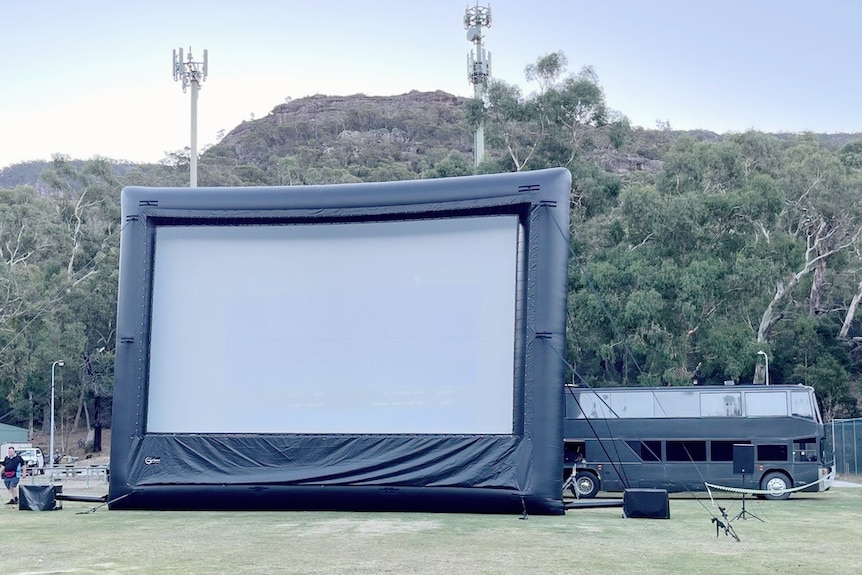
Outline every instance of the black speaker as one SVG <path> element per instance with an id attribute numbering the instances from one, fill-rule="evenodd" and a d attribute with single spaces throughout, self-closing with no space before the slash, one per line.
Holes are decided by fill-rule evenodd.
<path id="1" fill-rule="evenodd" d="M 669 499 L 667 490 L 659 489 L 627 489 L 624 491 L 623 506 L 623 516 L 629 518 L 640 518 L 669 519 L 670 515 L 669 508 Z"/>
<path id="2" fill-rule="evenodd" d="M 733 474 L 752 474 L 754 470 L 754 446 L 750 444 L 733 444 Z"/>
<path id="3" fill-rule="evenodd" d="M 19 485 L 19 510 L 40 511 L 48 511 L 63 508 L 57 505 L 55 497 L 57 492 L 55 486 L 51 485 Z"/>

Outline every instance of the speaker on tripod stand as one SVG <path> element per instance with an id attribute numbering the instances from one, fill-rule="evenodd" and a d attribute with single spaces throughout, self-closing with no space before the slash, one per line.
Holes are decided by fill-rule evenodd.
<path id="1" fill-rule="evenodd" d="M 746 486 L 745 481 L 746 474 L 750 475 L 754 473 L 754 446 L 750 444 L 733 444 L 733 470 L 734 474 L 742 474 L 742 486 L 744 490 Z M 762 520 L 751 512 L 746 511 L 745 504 L 745 493 L 743 490 L 742 495 L 742 508 L 739 514 L 734 517 L 734 520 L 740 518 L 745 519 L 749 516 L 755 519 Z"/>

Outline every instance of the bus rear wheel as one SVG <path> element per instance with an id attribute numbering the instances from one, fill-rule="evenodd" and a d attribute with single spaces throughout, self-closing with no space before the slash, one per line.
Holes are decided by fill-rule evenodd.
<path id="1" fill-rule="evenodd" d="M 576 475 L 574 484 L 576 492 L 576 497 L 581 498 L 594 498 L 600 489 L 600 483 L 598 479 L 594 474 L 587 471 L 579 471 Z"/>
<path id="2" fill-rule="evenodd" d="M 786 490 L 790 488 L 790 481 L 788 477 L 782 473 L 778 472 L 770 472 L 765 476 L 761 482 L 761 489 L 770 492 L 763 495 L 764 498 L 770 500 L 786 500 L 791 494 Z"/>

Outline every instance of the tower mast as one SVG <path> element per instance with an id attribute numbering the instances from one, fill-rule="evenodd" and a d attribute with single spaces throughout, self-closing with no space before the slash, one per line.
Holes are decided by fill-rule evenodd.
<path id="1" fill-rule="evenodd" d="M 483 28 L 489 28 L 491 24 L 491 7 L 480 6 L 477 1 L 476 6 L 466 9 L 464 17 L 464 26 L 467 31 L 467 41 L 473 43 L 473 48 L 468 54 L 468 79 L 474 87 L 474 98 L 484 103 L 485 92 L 488 80 L 491 74 L 491 54 L 485 50 L 483 42 Z M 477 167 L 484 157 L 484 126 L 480 121 L 474 136 L 474 162 Z"/>
<path id="2" fill-rule="evenodd" d="M 203 60 L 199 62 L 194 61 L 190 46 L 187 61 L 183 61 L 183 48 L 173 51 L 173 76 L 175 81 L 181 81 L 184 94 L 189 85 L 191 85 L 191 131 L 190 154 L 190 187 L 197 187 L 197 107 L 198 93 L 201 83 L 206 80 L 208 73 L 208 57 L 207 50 L 203 49 Z"/>

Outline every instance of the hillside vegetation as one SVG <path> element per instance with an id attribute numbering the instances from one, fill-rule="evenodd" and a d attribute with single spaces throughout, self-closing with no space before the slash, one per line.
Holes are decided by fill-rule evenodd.
<path id="1" fill-rule="evenodd" d="M 769 355 L 769 381 L 814 385 L 828 418 L 859 416 L 858 390 L 862 371 L 862 327 L 857 310 L 862 294 L 862 141 L 855 135 L 682 132 L 632 128 L 623 113 L 609 109 L 595 72 L 589 68 L 568 75 L 563 54 L 550 54 L 526 68 L 537 89 L 529 95 L 502 81 L 491 82 L 485 104 L 437 91 L 386 97 L 316 95 L 278 105 L 266 117 L 242 123 L 200 155 L 198 183 L 202 186 L 304 185 L 430 178 L 564 166 L 573 174 L 567 358 L 571 381 L 600 385 L 689 385 L 693 383 L 764 382 L 767 374 L 759 350 Z M 119 192 L 125 185 L 188 186 L 189 150 L 172 152 L 159 164 L 136 165 L 95 158 L 85 161 L 57 156 L 51 162 L 21 164 L 0 170 L 0 421 L 39 430 L 46 420 L 52 361 L 66 360 L 56 371 L 59 412 L 72 430 L 110 424 L 118 262 Z M 473 130 L 481 123 L 486 133 L 486 156 L 477 168 L 472 157 Z"/>

